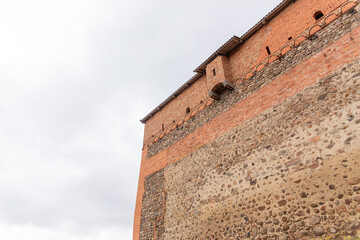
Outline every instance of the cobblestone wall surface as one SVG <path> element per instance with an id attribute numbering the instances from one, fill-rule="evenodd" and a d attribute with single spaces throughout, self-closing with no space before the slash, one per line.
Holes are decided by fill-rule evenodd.
<path id="1" fill-rule="evenodd" d="M 164 232 L 164 221 L 163 217 L 164 203 L 164 168 L 146 177 L 145 184 L 145 192 L 143 196 L 141 217 L 140 240 L 146 240 L 153 239 L 155 234 L 156 234 L 157 239 L 162 239 Z M 156 224 L 156 229 L 154 225 L 154 224 Z"/>
<path id="2" fill-rule="evenodd" d="M 165 239 L 296 239 L 316 237 L 354 235 L 360 227 L 360 72 L 360 59 L 341 70 L 325 78 L 251 120 L 212 142 L 201 147 L 183 159 L 165 168 L 165 188 L 167 192 L 165 227 Z"/>
<path id="3" fill-rule="evenodd" d="M 335 22 L 303 42 L 289 52 L 282 58 L 276 61 L 252 78 L 236 86 L 235 91 L 228 92 L 224 92 L 221 99 L 202 111 L 191 119 L 171 132 L 155 143 L 150 146 L 147 154 L 147 158 L 150 158 L 168 147 L 203 125 L 210 121 L 215 117 L 228 109 L 236 103 L 244 99 L 251 94 L 257 91 L 262 87 L 301 62 L 309 58 L 320 51 L 325 47 L 329 45 L 341 37 L 350 32 L 353 28 L 358 26 L 360 15 L 355 11 L 351 11 L 346 14 Z"/>

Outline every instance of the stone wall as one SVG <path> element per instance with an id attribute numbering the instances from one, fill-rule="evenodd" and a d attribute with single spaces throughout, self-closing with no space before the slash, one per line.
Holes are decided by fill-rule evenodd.
<path id="1" fill-rule="evenodd" d="M 141 213 L 141 222 L 140 239 L 143 240 L 153 239 L 155 234 L 157 238 L 162 239 L 164 232 L 164 218 L 165 210 L 164 205 L 166 196 L 164 190 L 164 170 L 160 170 L 146 177 L 145 184 L 145 192 L 143 198 L 143 209 Z"/>
<path id="2" fill-rule="evenodd" d="M 327 77 L 253 119 L 238 127 L 216 140 L 203 146 L 183 159 L 165 168 L 165 186 L 168 196 L 166 204 L 165 239 L 244 239 L 248 238 L 259 239 L 296 239 L 322 236 L 353 235 L 360 226 L 360 77 L 360 61 L 357 60 L 341 70 Z"/>

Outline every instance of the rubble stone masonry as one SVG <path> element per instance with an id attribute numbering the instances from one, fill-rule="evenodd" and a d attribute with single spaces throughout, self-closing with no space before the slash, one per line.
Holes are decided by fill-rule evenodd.
<path id="1" fill-rule="evenodd" d="M 245 81 L 237 81 L 234 90 L 221 92 L 221 99 L 213 102 L 163 137 L 143 149 L 134 224 L 134 239 L 257 239 L 343 239 L 348 236 L 355 237 L 360 235 L 360 6 L 354 7 L 308 38 Z M 295 10 L 308 0 L 298 0 L 283 11 Z M 336 5 L 336 1 L 316 1 L 319 9 L 323 5 L 329 7 Z M 237 56 L 239 49 L 235 49 L 231 56 Z M 237 65 L 229 56 L 231 66 Z M 194 84 L 192 92 L 199 86 Z"/>

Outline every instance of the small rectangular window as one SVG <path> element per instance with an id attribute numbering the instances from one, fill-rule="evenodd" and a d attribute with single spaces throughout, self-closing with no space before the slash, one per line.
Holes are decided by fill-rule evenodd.
<path id="1" fill-rule="evenodd" d="M 269 56 L 271 53 L 271 52 L 268 46 L 267 45 L 266 50 Z"/>
<path id="2" fill-rule="evenodd" d="M 321 11 L 317 11 L 314 15 L 315 16 L 313 16 L 315 20 L 318 20 L 324 16 L 324 15 Z"/>

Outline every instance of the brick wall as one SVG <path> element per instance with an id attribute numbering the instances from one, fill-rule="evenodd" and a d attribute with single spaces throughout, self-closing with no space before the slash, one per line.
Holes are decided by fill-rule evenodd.
<path id="1" fill-rule="evenodd" d="M 189 134 L 203 124 L 212 120 L 213 118 L 222 113 L 239 101 L 244 100 L 252 94 L 256 93 L 255 97 L 266 99 L 264 96 L 259 95 L 258 89 L 271 82 L 280 75 L 292 69 L 298 63 L 308 59 L 316 53 L 320 52 L 319 56 L 323 57 L 323 49 L 317 46 L 327 46 L 334 41 L 335 41 L 345 34 L 351 32 L 350 22 L 344 23 L 342 21 L 341 26 L 334 24 L 326 29 L 326 31 L 319 32 L 310 39 L 304 42 L 296 48 L 293 49 L 279 61 L 273 62 L 270 67 L 265 69 L 260 72 L 253 78 L 237 85 L 235 91 L 231 92 L 225 92 L 221 100 L 220 101 L 216 101 L 208 108 L 204 110 L 199 114 L 195 116 L 189 121 L 185 123 L 155 143 L 149 146 L 147 154 L 148 158 L 153 156 L 159 152 L 170 146 Z M 297 66 L 298 71 L 302 70 L 302 67 L 310 67 L 308 75 L 312 74 L 311 64 L 316 63 L 317 59 L 314 58 L 308 65 Z M 258 104 L 246 106 L 247 108 L 258 107 Z M 272 94 L 273 89 L 267 89 L 268 95 Z M 224 121 L 221 125 L 226 125 L 228 121 Z M 180 148 L 178 152 L 182 152 Z M 235 119 L 235 124 L 238 119 Z M 299 75 L 300 78 L 304 76 Z"/>
<path id="2" fill-rule="evenodd" d="M 248 39 L 240 47 L 229 54 L 229 66 L 233 76 L 233 80 L 240 78 L 245 72 L 268 56 L 266 49 L 267 46 L 273 52 L 289 42 L 289 37 L 294 38 L 316 22 L 313 16 L 315 12 L 321 10 L 325 15 L 345 1 L 343 0 L 298 0 L 286 8 L 257 32 Z M 205 102 L 207 100 L 209 87 L 206 83 L 206 78 L 212 78 L 212 73 L 206 75 L 184 92 L 175 100 L 171 102 L 164 108 L 147 121 L 145 126 L 144 143 L 148 141 L 151 137 L 161 131 L 163 124 L 165 128 L 172 126 L 175 119 L 177 121 L 184 116 L 187 108 L 192 109 L 199 106 L 201 101 Z M 242 24 L 236 22 L 232 24 Z"/>

